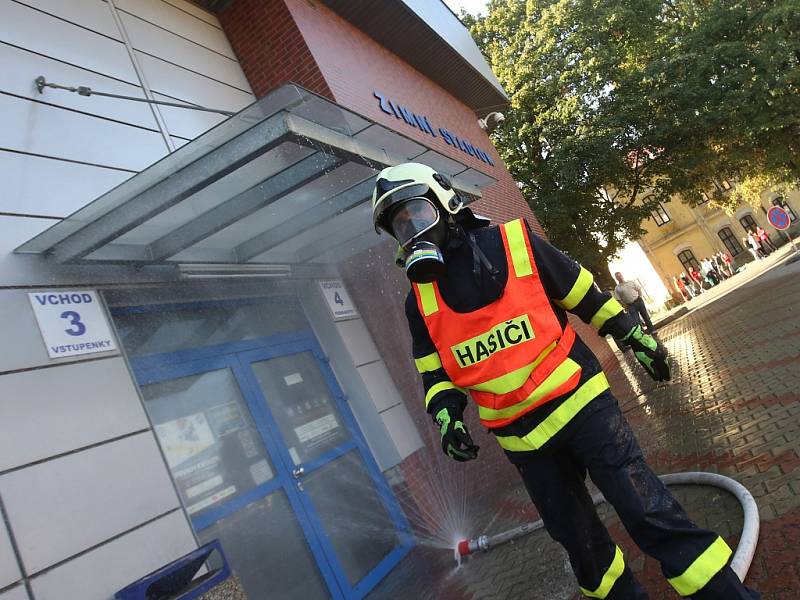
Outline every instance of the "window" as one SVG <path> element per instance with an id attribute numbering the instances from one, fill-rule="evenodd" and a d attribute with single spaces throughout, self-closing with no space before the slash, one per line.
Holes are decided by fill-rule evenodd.
<path id="1" fill-rule="evenodd" d="M 658 202 L 658 207 L 654 210 L 650 212 L 654 220 L 659 227 L 663 225 L 671 220 L 666 210 L 662 204 Z"/>
<path id="2" fill-rule="evenodd" d="M 778 196 L 771 201 L 774 206 L 778 206 L 784 209 L 787 213 L 790 219 L 790 223 L 794 223 L 797 219 L 797 216 L 792 209 L 784 200 L 783 196 Z"/>
<path id="3" fill-rule="evenodd" d="M 743 248 L 729 227 L 724 227 L 718 231 L 718 235 L 727 249 L 731 256 L 735 256 L 742 252 Z"/>
<path id="4" fill-rule="evenodd" d="M 689 248 L 680 252 L 677 256 L 683 267 L 683 270 L 688 273 L 691 266 L 698 271 L 700 266 L 693 253 Z"/>
<path id="5" fill-rule="evenodd" d="M 751 214 L 747 214 L 739 219 L 741 225 L 746 232 L 750 231 L 755 232 L 757 226 L 756 222 Z"/>

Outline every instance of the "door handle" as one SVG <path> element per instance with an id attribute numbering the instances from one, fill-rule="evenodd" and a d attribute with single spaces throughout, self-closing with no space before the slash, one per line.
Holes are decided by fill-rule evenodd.
<path id="1" fill-rule="evenodd" d="M 292 474 L 296 480 L 297 479 L 298 479 L 305 474 L 305 469 L 301 466 L 298 467 L 292 470 Z"/>

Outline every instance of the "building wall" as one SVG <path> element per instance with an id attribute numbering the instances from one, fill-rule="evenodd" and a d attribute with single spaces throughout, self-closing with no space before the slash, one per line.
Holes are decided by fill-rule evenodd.
<path id="1" fill-rule="evenodd" d="M 46 89 L 39 95 L 33 79 L 42 74 L 48 81 L 69 86 L 88 86 L 97 91 L 201 104 L 235 112 L 255 99 L 216 17 L 183 0 L 25 0 L 0 0 L 0 176 L 5 184 L 0 200 L 0 315 L 5 325 L 0 361 L 0 599 L 106 599 L 123 586 L 194 548 L 197 544 L 173 486 L 125 360 L 118 350 L 63 359 L 49 359 L 26 293 L 44 289 L 89 289 L 149 279 L 130 270 L 113 267 L 90 270 L 74 267 L 57 268 L 38 257 L 13 255 L 14 248 L 225 118 L 220 115 Z"/>
<path id="2" fill-rule="evenodd" d="M 772 201 L 778 194 L 764 191 L 759 208 L 742 203 L 729 215 L 724 211 L 706 204 L 692 208 L 676 198 L 664 206 L 670 218 L 669 222 L 660 226 L 652 218 L 643 223 L 646 233 L 640 241 L 652 263 L 668 289 L 673 289 L 671 278 L 684 269 L 677 255 L 685 249 L 691 250 L 698 261 L 721 250 L 728 251 L 719 235 L 720 229 L 729 228 L 742 247 L 742 251 L 734 256 L 736 268 L 753 259 L 741 240 L 747 233 L 739 221 L 744 215 L 751 215 L 758 225 L 764 228 L 778 246 L 786 240 L 767 220 L 767 211 L 773 206 Z M 786 203 L 800 216 L 800 191 L 795 190 L 786 195 Z M 800 223 L 796 223 L 790 230 L 795 237 L 800 229 Z"/>

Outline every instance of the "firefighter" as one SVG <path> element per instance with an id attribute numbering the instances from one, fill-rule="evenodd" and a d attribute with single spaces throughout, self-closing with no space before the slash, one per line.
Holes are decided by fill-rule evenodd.
<path id="1" fill-rule="evenodd" d="M 388 233 L 400 244 L 397 259 L 413 285 L 404 305 L 412 337 L 414 361 L 423 381 L 426 406 L 440 432 L 442 451 L 457 461 L 475 460 L 478 453 L 463 420 L 467 391 L 477 405 L 481 424 L 488 428 L 516 467 L 551 536 L 565 547 L 582 592 L 586 597 L 630 600 L 647 598 L 599 518 L 584 483 L 587 473 L 616 511 L 638 547 L 661 562 L 663 574 L 681 597 L 730 600 L 761 597 L 743 586 L 728 564 L 732 551 L 719 535 L 697 527 L 646 463 L 639 446 L 613 395 L 599 362 L 569 324 L 565 310 L 574 313 L 604 336 L 609 334 L 631 346 L 638 363 L 658 382 L 671 379 L 666 352 L 658 340 L 642 331 L 637 320 L 607 293 L 600 292 L 588 271 L 531 232 L 522 218 L 496 227 L 470 210 L 445 176 L 422 164 L 406 163 L 380 171 L 372 199 L 375 231 Z"/>

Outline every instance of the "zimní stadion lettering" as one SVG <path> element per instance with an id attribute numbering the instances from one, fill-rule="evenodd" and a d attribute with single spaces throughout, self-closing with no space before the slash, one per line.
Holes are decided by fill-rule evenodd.
<path id="1" fill-rule="evenodd" d="M 380 108 L 383 112 L 402 120 L 409 125 L 429 134 L 433 137 L 438 137 L 436 130 L 446 143 L 459 149 L 463 152 L 495 167 L 494 162 L 486 152 L 476 147 L 466 140 L 441 127 L 435 130 L 426 116 L 418 114 L 394 101 L 388 99 L 378 91 L 374 91 L 373 96 L 378 99 Z"/>

